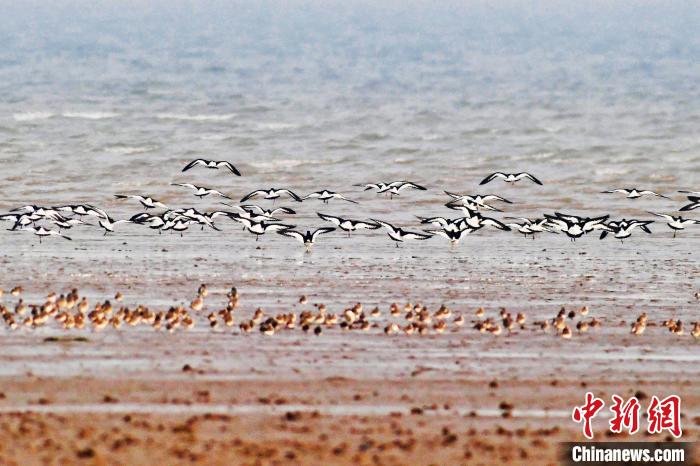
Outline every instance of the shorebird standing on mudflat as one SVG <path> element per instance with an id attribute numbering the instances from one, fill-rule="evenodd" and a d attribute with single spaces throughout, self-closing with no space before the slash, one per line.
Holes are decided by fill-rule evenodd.
<path id="1" fill-rule="evenodd" d="M 647 234 L 651 234 L 651 231 L 648 227 L 649 224 L 654 223 L 654 221 L 644 221 L 633 219 L 627 220 L 626 218 L 619 221 L 612 221 L 605 224 L 607 229 L 603 230 L 600 236 L 601 240 L 605 238 L 608 234 L 610 232 L 614 233 L 614 237 L 622 242 L 627 238 L 631 236 L 634 229 L 638 227 Z"/>
<path id="2" fill-rule="evenodd" d="M 73 239 L 67 236 L 66 236 L 55 230 L 50 230 L 43 227 L 38 227 L 38 228 L 26 226 L 19 229 L 19 231 L 26 231 L 31 232 L 35 235 L 39 237 L 40 244 L 43 237 L 53 236 L 57 236 L 63 238 L 67 240 Z"/>
<path id="3" fill-rule="evenodd" d="M 685 218 L 681 216 L 675 216 L 652 212 L 648 212 L 651 214 L 666 219 L 668 227 L 673 230 L 673 237 L 675 238 L 678 231 L 681 231 L 685 229 L 685 227 L 689 225 L 700 224 L 700 220 L 690 219 Z"/>

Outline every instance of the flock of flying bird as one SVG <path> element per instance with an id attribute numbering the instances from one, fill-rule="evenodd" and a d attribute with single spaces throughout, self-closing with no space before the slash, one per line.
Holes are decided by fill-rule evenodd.
<path id="1" fill-rule="evenodd" d="M 0 220 L 13 223 L 9 230 L 32 233 L 41 238 L 55 236 L 70 240 L 65 232 L 76 226 L 91 225 L 84 218 L 93 217 L 105 235 L 114 231 L 117 224 L 130 223 L 145 226 L 160 233 L 167 231 L 182 233 L 193 225 L 220 231 L 215 222 L 220 216 L 239 223 L 258 240 L 260 236 L 272 232 L 298 240 L 309 251 L 319 236 L 340 229 L 348 234 L 361 229 L 376 230 L 384 227 L 389 238 L 399 244 L 407 240 L 426 240 L 435 236 L 442 236 L 455 246 L 468 235 L 485 227 L 506 231 L 515 231 L 527 237 L 543 233 L 563 233 L 573 241 L 591 232 L 599 232 L 601 240 L 610 234 L 621 241 L 630 237 L 636 228 L 650 235 L 649 226 L 654 220 L 627 219 L 610 220 L 610 216 L 586 217 L 559 212 L 544 214 L 542 218 L 504 217 L 505 222 L 481 214 L 489 211 L 504 212 L 491 204 L 497 202 L 512 204 L 508 199 L 494 194 L 461 195 L 445 191 L 449 199 L 445 206 L 462 214 L 457 217 L 416 217 L 425 228 L 421 231 L 409 231 L 385 221 L 373 218 L 360 220 L 317 212 L 319 218 L 334 225 L 305 231 L 296 230 L 296 225 L 284 223 L 278 216 L 295 215 L 296 211 L 288 207 L 265 208 L 248 202 L 254 199 L 275 200 L 285 198 L 298 203 L 312 199 L 320 200 L 327 205 L 332 199 L 357 204 L 340 193 L 324 189 L 301 197 L 285 187 L 254 190 L 241 199 L 241 204 L 219 202 L 232 210 L 217 210 L 202 212 L 192 207 L 172 209 L 148 195 L 118 194 L 114 198 L 138 201 L 146 210 L 127 219 L 115 220 L 103 210 L 89 204 L 71 204 L 56 206 L 25 205 L 0 216 Z M 408 190 L 427 190 L 422 186 L 409 180 L 355 185 L 393 198 Z M 525 180 L 542 186 L 541 181 L 530 173 L 511 173 L 495 172 L 483 179 L 480 186 L 499 179 L 510 184 Z M 182 173 L 196 167 L 227 170 L 234 175 L 241 176 L 239 170 L 228 161 L 205 160 L 200 158 L 192 161 L 183 168 Z M 648 212 L 664 219 L 674 234 L 700 221 L 676 215 Z M 200 198 L 211 196 L 231 201 L 230 197 L 218 190 L 189 183 L 173 183 L 173 185 L 191 190 L 193 195 Z M 670 198 L 652 191 L 632 188 L 603 191 L 608 194 L 623 194 L 631 200 L 647 196 Z M 689 211 L 700 207 L 700 192 L 678 191 L 687 195 L 689 203 L 678 210 Z M 150 213 L 155 209 L 162 209 L 161 214 Z"/>

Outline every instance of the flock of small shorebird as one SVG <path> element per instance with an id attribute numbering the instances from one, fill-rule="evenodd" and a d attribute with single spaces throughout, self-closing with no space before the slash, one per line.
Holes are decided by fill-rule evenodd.
<path id="1" fill-rule="evenodd" d="M 89 328 L 97 332 L 107 327 L 118 329 L 125 327 L 149 326 L 156 330 L 174 331 L 191 329 L 205 317 L 211 329 L 236 327 L 240 296 L 238 290 L 233 286 L 225 295 L 226 305 L 207 306 L 205 300 L 210 294 L 206 284 L 201 284 L 188 309 L 183 305 L 171 306 L 167 311 L 155 310 L 140 304 L 132 308 L 122 304 L 124 296 L 118 291 L 113 299 L 119 305 L 113 305 L 110 300 L 98 301 L 91 307 L 89 299 L 74 289 L 65 294 L 50 292 L 40 303 L 28 304 L 23 299 L 23 288 L 17 285 L 7 293 L 16 298 L 14 303 L 3 303 L 4 290 L 0 289 L 0 314 L 7 328 L 14 330 L 22 328 L 33 329 L 45 326 L 53 320 L 65 330 Z M 390 319 L 384 319 L 379 306 L 366 311 L 361 302 L 337 312 L 331 312 L 322 302 L 310 305 L 306 296 L 300 296 L 298 305 L 308 309 L 294 312 L 294 306 L 290 306 L 290 312 L 271 314 L 259 307 L 237 325 L 240 334 L 252 332 L 256 329 L 266 335 L 299 328 L 305 332 L 320 335 L 325 328 L 366 331 L 383 328 L 384 334 L 441 334 L 447 331 L 456 332 L 467 323 L 464 314 L 455 312 L 444 304 L 432 312 L 422 303 L 400 305 L 393 303 L 389 308 Z M 495 317 L 486 317 L 483 307 L 477 309 L 469 325 L 480 333 L 498 335 L 537 330 L 556 335 L 564 339 L 571 339 L 574 334 L 581 334 L 602 326 L 602 321 L 594 317 L 588 318 L 589 308 L 585 306 L 575 310 L 562 307 L 555 317 L 528 324 L 525 312 L 513 313 L 502 307 Z M 673 335 L 683 336 L 685 332 L 682 321 L 671 319 L 661 322 L 649 322 L 647 313 L 642 313 L 631 326 L 631 334 L 642 335 L 648 326 L 665 326 Z M 694 322 L 689 335 L 700 340 L 700 322 Z M 700 292 L 694 296 L 700 301 Z"/>
<path id="2" fill-rule="evenodd" d="M 191 207 L 171 209 L 161 202 L 147 195 L 117 194 L 116 199 L 132 199 L 138 201 L 146 210 L 127 219 L 115 220 L 103 210 L 90 204 L 73 204 L 54 206 L 27 205 L 15 208 L 8 213 L 0 215 L 0 220 L 12 222 L 11 231 L 29 232 L 39 237 L 59 237 L 70 240 L 66 232 L 75 226 L 90 225 L 84 218 L 93 217 L 106 234 L 113 232 L 117 224 L 128 223 L 142 225 L 159 232 L 169 231 L 182 233 L 194 225 L 220 230 L 215 224 L 217 217 L 227 218 L 239 223 L 258 240 L 261 235 L 272 232 L 298 240 L 309 251 L 319 236 L 340 229 L 348 234 L 361 229 L 375 230 L 384 228 L 397 247 L 406 240 L 426 240 L 434 236 L 442 236 L 455 246 L 468 235 L 484 227 L 507 231 L 515 231 L 527 237 L 543 233 L 563 233 L 573 241 L 589 233 L 600 232 L 600 240 L 610 234 L 621 241 L 630 237 L 636 228 L 650 235 L 649 226 L 654 220 L 628 219 L 610 220 L 610 216 L 586 217 L 558 212 L 544 215 L 540 218 L 505 217 L 505 222 L 484 215 L 480 212 L 503 211 L 492 204 L 496 202 L 512 204 L 508 199 L 494 194 L 473 194 L 463 195 L 444 191 L 449 198 L 445 206 L 461 213 L 461 217 L 416 217 L 427 229 L 419 231 L 409 231 L 385 221 L 374 219 L 359 220 L 317 212 L 319 218 L 334 225 L 304 232 L 295 229 L 295 225 L 283 223 L 277 216 L 297 214 L 289 207 L 267 208 L 246 202 L 258 198 L 274 201 L 284 196 L 298 203 L 314 198 L 325 203 L 334 200 L 358 203 L 339 193 L 325 189 L 301 196 L 286 188 L 270 188 L 252 191 L 241 199 L 241 205 L 220 202 L 233 210 L 215 210 L 203 212 Z M 371 190 L 394 197 L 409 189 L 426 190 L 422 185 L 409 181 L 394 181 L 362 184 L 363 190 Z M 483 179 L 480 186 L 499 179 L 511 184 L 526 180 L 542 186 L 542 182 L 530 173 L 511 173 L 495 172 Z M 197 159 L 185 165 L 183 172 L 199 166 L 211 169 L 222 169 L 241 177 L 237 168 L 228 161 Z M 663 218 L 675 237 L 677 232 L 700 221 L 678 215 L 648 212 L 653 215 Z M 230 200 L 230 197 L 218 190 L 189 183 L 172 183 L 177 186 L 190 189 L 196 197 L 216 196 Z M 621 188 L 602 192 L 623 194 L 630 199 L 637 199 L 647 196 L 670 198 L 650 190 L 631 188 Z M 700 207 L 700 192 L 678 191 L 687 195 L 688 203 L 678 211 L 690 211 Z M 159 214 L 148 213 L 153 209 L 163 209 Z"/>

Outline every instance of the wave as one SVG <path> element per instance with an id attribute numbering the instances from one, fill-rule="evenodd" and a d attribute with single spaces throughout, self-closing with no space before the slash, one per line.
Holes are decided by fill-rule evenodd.
<path id="1" fill-rule="evenodd" d="M 278 122 L 271 122 L 267 123 L 257 123 L 257 129 L 262 130 L 280 131 L 283 130 L 299 128 L 300 125 L 288 123 Z"/>
<path id="2" fill-rule="evenodd" d="M 13 117 L 15 121 L 22 122 L 40 120 L 47 119 L 52 117 L 56 114 L 49 112 L 22 112 L 18 113 L 14 113 Z"/>
<path id="3" fill-rule="evenodd" d="M 96 120 L 107 119 L 117 117 L 121 115 L 113 112 L 98 112 L 66 112 L 62 113 L 62 117 L 71 118 L 83 119 Z"/>
<path id="4" fill-rule="evenodd" d="M 118 144 L 105 147 L 104 150 L 110 153 L 121 155 L 128 155 L 141 153 L 150 152 L 158 148 L 154 145 L 135 146 L 131 146 Z"/>
<path id="5" fill-rule="evenodd" d="M 168 113 L 160 113 L 156 115 L 156 118 L 161 119 L 173 120 L 192 121 L 227 121 L 237 116 L 238 115 L 234 113 L 224 114 L 190 114 Z"/>

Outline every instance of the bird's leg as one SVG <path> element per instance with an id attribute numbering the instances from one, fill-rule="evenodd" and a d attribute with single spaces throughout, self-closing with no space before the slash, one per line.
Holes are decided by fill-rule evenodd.
<path id="1" fill-rule="evenodd" d="M 676 235 L 677 233 L 674 229 L 673 238 L 676 238 Z"/>
<path id="2" fill-rule="evenodd" d="M 399 248 L 399 244 L 397 241 L 396 246 L 396 248 Z"/>
<path id="3" fill-rule="evenodd" d="M 259 235 L 256 235 L 256 243 L 259 239 Z"/>

